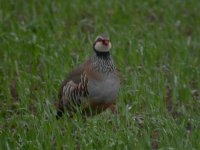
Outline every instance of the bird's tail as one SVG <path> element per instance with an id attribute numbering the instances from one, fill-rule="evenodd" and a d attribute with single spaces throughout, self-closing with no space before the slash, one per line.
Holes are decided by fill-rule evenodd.
<path id="1" fill-rule="evenodd" d="M 57 120 L 63 116 L 64 111 L 64 107 L 61 101 L 60 100 L 56 100 L 54 103 L 54 104 L 57 109 L 56 118 Z"/>

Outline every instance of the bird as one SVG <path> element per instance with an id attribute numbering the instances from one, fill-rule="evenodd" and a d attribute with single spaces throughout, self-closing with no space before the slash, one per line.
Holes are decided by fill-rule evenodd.
<path id="1" fill-rule="evenodd" d="M 59 92 L 58 97 L 56 118 L 58 119 L 63 116 L 64 112 L 67 112 L 67 115 L 71 117 L 79 110 L 83 116 L 90 116 L 101 113 L 107 109 L 109 109 L 114 113 L 118 113 L 116 105 L 116 100 L 119 94 L 120 88 L 120 73 L 115 64 L 110 52 L 112 45 L 108 34 L 103 33 L 97 36 L 93 45 L 93 52 L 90 57 L 81 64 L 76 67 L 70 72 L 66 78 L 62 83 Z"/>

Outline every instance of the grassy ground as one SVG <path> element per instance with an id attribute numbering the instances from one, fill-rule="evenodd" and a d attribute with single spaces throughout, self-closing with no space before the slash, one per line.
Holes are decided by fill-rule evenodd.
<path id="1" fill-rule="evenodd" d="M 200 12 L 200 2 L 196 0 L 164 0 L 160 1 L 156 0 L 143 1 L 137 0 L 108 0 L 87 1 L 76 0 L 72 1 L 32 0 L 27 1 L 23 0 L 0 0 L 0 149 L 74 149 L 182 149 L 200 149 L 200 64 Z M 55 109 L 52 104 L 56 98 L 60 84 L 68 72 L 76 65 L 80 63 L 92 53 L 92 44 L 97 34 L 104 32 L 110 33 L 113 47 L 111 52 L 122 75 L 122 86 L 118 101 L 118 105 L 120 112 L 119 116 L 114 116 L 109 111 L 91 118 L 85 123 L 78 114 L 70 121 L 65 117 L 57 122 L 55 118 Z"/>

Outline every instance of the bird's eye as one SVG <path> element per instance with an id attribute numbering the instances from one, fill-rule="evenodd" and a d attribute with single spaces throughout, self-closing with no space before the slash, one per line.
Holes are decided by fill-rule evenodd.
<path id="1" fill-rule="evenodd" d="M 100 38 L 99 39 L 98 37 L 97 42 L 102 42 L 104 40 Z"/>

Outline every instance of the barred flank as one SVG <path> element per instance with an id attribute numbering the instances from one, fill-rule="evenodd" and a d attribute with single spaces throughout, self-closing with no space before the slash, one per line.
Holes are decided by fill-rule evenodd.
<path id="1" fill-rule="evenodd" d="M 68 83 L 63 87 L 63 100 L 67 100 L 66 99 L 70 101 L 71 101 L 76 104 L 80 104 L 81 103 L 80 99 L 81 101 L 81 97 L 85 97 L 88 96 L 89 93 L 88 92 L 87 85 L 88 81 L 87 77 L 85 73 L 84 72 L 81 76 L 81 80 L 79 84 L 78 85 L 74 84 L 75 85 Z"/>

